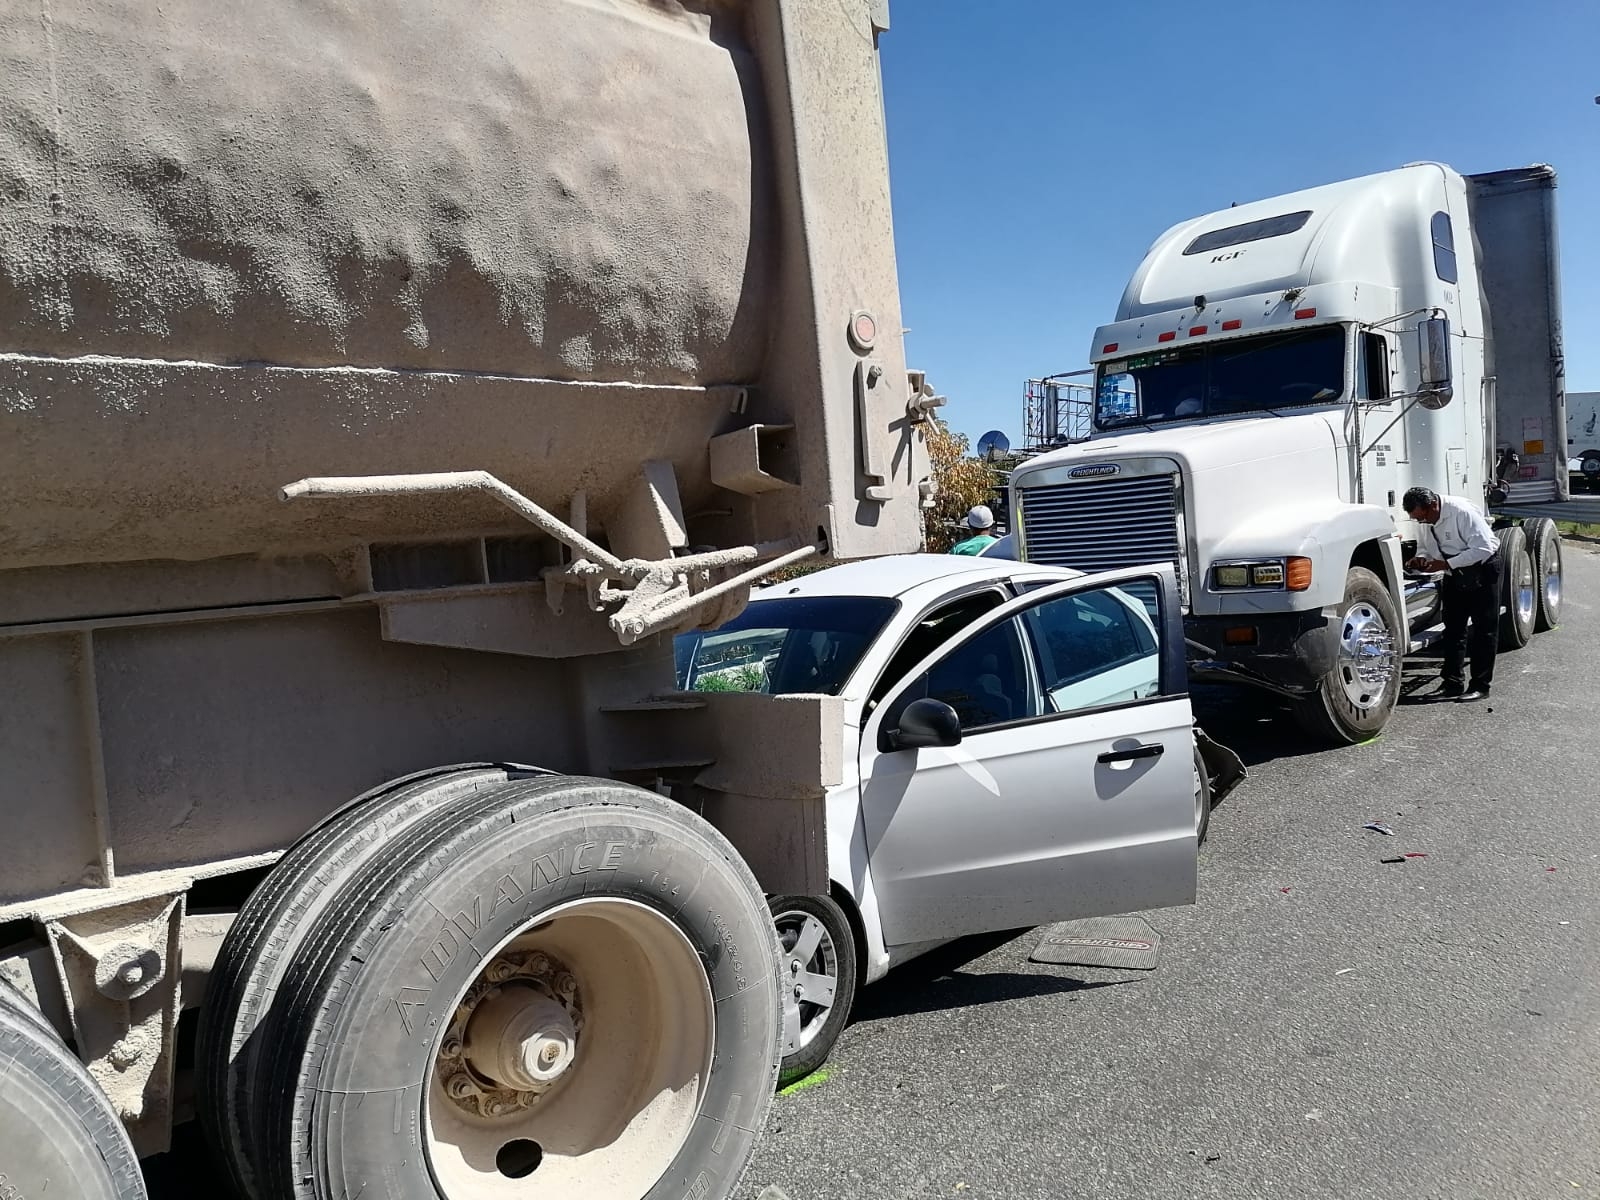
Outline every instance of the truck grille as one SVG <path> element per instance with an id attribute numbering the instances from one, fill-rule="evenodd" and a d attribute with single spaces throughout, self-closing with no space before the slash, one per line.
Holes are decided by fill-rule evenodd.
<path id="1" fill-rule="evenodd" d="M 1018 489 L 1026 560 L 1092 572 L 1164 562 L 1172 563 L 1183 577 L 1176 474 L 1165 474 L 1104 481 L 1047 485 Z"/>

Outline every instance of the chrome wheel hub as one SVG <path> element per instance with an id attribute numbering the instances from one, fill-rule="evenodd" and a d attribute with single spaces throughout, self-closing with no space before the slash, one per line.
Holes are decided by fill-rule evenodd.
<path id="1" fill-rule="evenodd" d="M 1363 602 L 1354 605 L 1346 612 L 1342 622 L 1336 667 L 1346 699 L 1359 710 L 1369 710 L 1382 702 L 1394 677 L 1398 660 L 1394 637 L 1380 612 L 1373 605 Z"/>

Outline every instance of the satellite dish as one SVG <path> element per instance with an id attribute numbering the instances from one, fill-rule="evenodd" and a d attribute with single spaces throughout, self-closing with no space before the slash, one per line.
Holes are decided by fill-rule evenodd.
<path id="1" fill-rule="evenodd" d="M 1006 435 L 998 430 L 991 430 L 981 436 L 977 445 L 977 453 L 979 458 L 991 463 L 997 461 L 1008 453 L 1010 449 L 1010 442 Z"/>

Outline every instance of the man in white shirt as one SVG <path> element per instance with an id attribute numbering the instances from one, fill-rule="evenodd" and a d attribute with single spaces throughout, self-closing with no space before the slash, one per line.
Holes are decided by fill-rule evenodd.
<path id="1" fill-rule="evenodd" d="M 1504 563 L 1499 553 L 1499 541 L 1482 513 L 1459 498 L 1439 495 L 1424 486 L 1407 490 L 1402 501 L 1405 511 L 1431 533 L 1439 557 L 1418 554 L 1406 565 L 1413 570 L 1444 573 L 1442 592 L 1444 626 L 1442 686 L 1439 696 L 1471 701 L 1485 699 L 1490 691 L 1497 648 Z M 1470 680 L 1463 675 L 1470 650 Z"/>

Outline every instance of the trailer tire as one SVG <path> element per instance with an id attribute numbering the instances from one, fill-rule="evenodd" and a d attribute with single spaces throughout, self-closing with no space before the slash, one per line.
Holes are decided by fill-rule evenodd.
<path id="1" fill-rule="evenodd" d="M 1563 570 L 1561 541 L 1555 522 L 1549 518 L 1540 517 L 1527 521 L 1523 527 L 1524 536 L 1532 552 L 1536 593 L 1536 607 L 1533 629 L 1535 633 L 1549 631 L 1559 624 L 1562 598 Z"/>
<path id="2" fill-rule="evenodd" d="M 29 1198 L 58 1195 L 73 1200 L 144 1200 L 147 1194 L 137 1159 L 121 1121 L 105 1093 L 41 1018 L 9 1003 L 0 1006 L 0 1150 L 0 1196 Z"/>
<path id="3" fill-rule="evenodd" d="M 1580 470 L 1587 489 L 1592 492 L 1600 489 L 1600 451 L 1590 450 L 1583 454 L 1580 461 Z"/>
<path id="4" fill-rule="evenodd" d="M 7 1012 L 33 1024 L 47 1033 L 58 1042 L 63 1041 L 60 1034 L 37 1006 L 23 991 L 0 975 L 0 1012 Z"/>
<path id="5" fill-rule="evenodd" d="M 459 1200 L 501 1194 L 507 1180 L 534 1174 L 540 1194 L 656 1200 L 729 1197 L 738 1184 L 772 1101 L 781 1052 L 777 942 L 764 897 L 738 855 L 709 823 L 653 793 L 600 779 L 556 778 L 506 783 L 418 820 L 341 887 L 296 951 L 276 1000 L 284 1015 L 269 1065 L 251 1097 L 275 1198 L 306 1200 L 379 1192 L 393 1200 Z M 542 1065 L 555 1073 L 531 1088 L 527 1074 Z"/>
<path id="6" fill-rule="evenodd" d="M 783 964 L 785 1020 L 795 1023 L 799 1046 L 782 1059 L 778 1084 L 785 1086 L 809 1075 L 822 1066 L 847 1025 L 857 989 L 859 973 L 854 932 L 846 914 L 836 902 L 827 896 L 794 895 L 772 897 L 768 904 L 776 928 Z M 797 988 L 811 990 L 810 998 L 795 995 Z M 826 997 L 818 992 L 825 987 Z"/>
<path id="7" fill-rule="evenodd" d="M 1533 635 L 1538 604 L 1535 568 L 1531 549 L 1522 527 L 1512 525 L 1497 530 L 1503 563 L 1502 582 L 1502 603 L 1504 610 L 1500 618 L 1499 649 L 1503 651 L 1523 648 Z"/>
<path id="8" fill-rule="evenodd" d="M 490 786 L 546 772 L 520 764 L 470 763 L 435 768 L 392 780 L 356 798 L 319 822 L 290 849 L 248 898 L 232 925 L 215 960 L 199 1019 L 196 1059 L 197 1112 L 212 1152 L 241 1194 L 255 1200 L 266 1199 L 256 1131 L 245 1115 L 262 1066 L 265 1048 L 276 1040 L 277 1014 L 270 1004 L 289 961 L 340 888 L 404 829 L 420 817 Z"/>
<path id="9" fill-rule="evenodd" d="M 1383 728 L 1396 706 L 1401 684 L 1403 653 L 1399 647 L 1407 634 L 1392 595 L 1376 573 L 1355 565 L 1347 571 L 1345 590 L 1333 630 L 1338 643 L 1333 665 L 1318 681 L 1315 691 L 1294 704 L 1295 715 L 1304 729 L 1317 740 L 1339 744 L 1355 744 L 1372 738 Z"/>

